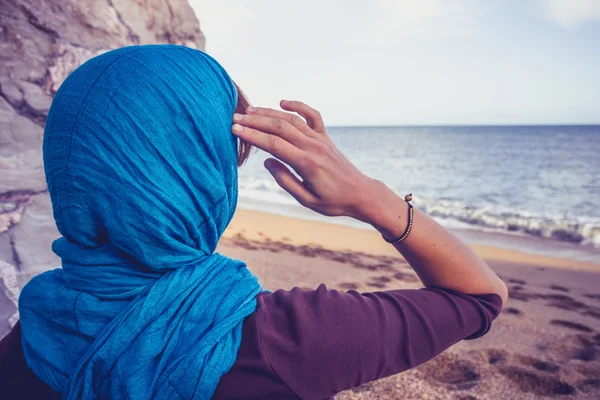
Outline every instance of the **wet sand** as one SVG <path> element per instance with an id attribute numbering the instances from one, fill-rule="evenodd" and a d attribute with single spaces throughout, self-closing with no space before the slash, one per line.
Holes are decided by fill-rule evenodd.
<path id="1" fill-rule="evenodd" d="M 496 321 L 490 333 L 480 339 L 461 342 L 434 359 L 410 371 L 360 386 L 339 394 L 336 399 L 529 399 L 544 397 L 600 399 L 600 264 L 535 255 L 474 244 L 475 249 L 508 284 L 511 297 L 507 306 Z M 422 287 L 416 275 L 404 260 L 374 232 L 315 221 L 308 221 L 239 209 L 217 250 L 222 253 L 246 261 L 250 269 L 256 273 L 264 287 L 271 290 L 293 288 L 314 289 L 322 282 L 332 289 L 345 290 L 355 289 L 362 292 Z"/>

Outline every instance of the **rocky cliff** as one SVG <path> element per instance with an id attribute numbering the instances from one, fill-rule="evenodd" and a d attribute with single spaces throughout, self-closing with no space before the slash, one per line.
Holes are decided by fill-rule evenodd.
<path id="1" fill-rule="evenodd" d="M 45 270 L 61 266 L 51 249 L 51 242 L 60 235 L 55 228 L 43 170 L 41 148 L 44 124 L 53 95 L 67 75 L 76 67 L 91 57 L 111 49 L 134 44 L 155 43 L 173 43 L 203 49 L 205 40 L 193 11 L 186 0 L 0 0 L 0 338 L 4 336 L 18 317 L 16 303 L 20 289 L 31 277 Z"/>

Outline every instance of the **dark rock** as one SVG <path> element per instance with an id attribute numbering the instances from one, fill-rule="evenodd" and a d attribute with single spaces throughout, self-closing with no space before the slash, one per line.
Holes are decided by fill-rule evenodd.
<path id="1" fill-rule="evenodd" d="M 8 333 L 12 327 L 9 321 L 15 314 L 17 310 L 16 306 L 7 295 L 7 290 L 2 279 L 0 279 L 0 338 L 4 337 Z M 0 269 L 4 266 L 0 263 Z"/>
<path id="2" fill-rule="evenodd" d="M 58 260 L 51 250 L 51 244 L 59 235 L 54 225 L 42 164 L 42 144 L 43 128 L 53 95 L 70 72 L 88 59 L 111 49 L 134 44 L 169 43 L 204 49 L 205 40 L 193 11 L 186 0 L 108 0 L 104 1 L 86 0 L 0 0 L 0 177 L 0 259 L 9 262 L 0 268 L 0 283 L 9 270 L 16 273 L 17 286 L 22 286 L 33 276 L 46 269 L 59 266 Z M 7 323 L 5 314 L 14 315 L 14 311 L 3 299 L 10 298 L 3 284 L 0 288 L 0 338 Z"/>
<path id="3" fill-rule="evenodd" d="M 17 316 L 17 294 L 18 288 L 16 276 L 17 274 L 14 266 L 1 260 L 0 263 L 0 338 L 4 337 L 16 322 Z"/>

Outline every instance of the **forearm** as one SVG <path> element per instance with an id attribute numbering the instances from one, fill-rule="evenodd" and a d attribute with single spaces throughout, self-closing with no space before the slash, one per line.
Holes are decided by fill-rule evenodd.
<path id="1" fill-rule="evenodd" d="M 265 160 L 265 166 L 273 176 L 278 184 L 304 206 L 325 215 L 332 216 L 351 216 L 371 224 L 387 238 L 394 238 L 402 235 L 407 225 L 407 204 L 382 183 L 365 176 L 337 149 L 325 131 L 323 120 L 317 111 L 300 102 L 281 101 L 282 109 L 296 112 L 306 118 L 306 122 L 297 116 L 276 110 L 260 108 L 247 108 L 248 115 L 235 114 L 232 132 L 241 139 L 277 157 Z M 495 293 L 501 296 L 504 303 L 508 293 L 504 284 L 485 263 L 457 238 L 423 213 L 415 210 L 413 231 L 404 242 L 396 246 L 415 270 L 425 285 L 455 290 L 467 294 L 482 294 Z M 293 174 L 285 164 L 294 169 L 302 179 Z"/>
<path id="2" fill-rule="evenodd" d="M 415 270 L 425 286 L 450 289 L 469 294 L 480 294 L 495 293 L 501 296 L 505 304 L 507 296 L 506 286 L 484 261 L 475 254 L 466 244 L 425 214 L 415 209 L 413 226 L 409 236 L 405 241 L 394 245 Z M 408 223 L 408 206 L 406 202 L 382 183 L 375 181 L 370 202 L 364 205 L 364 209 L 359 218 L 371 224 L 387 239 L 401 237 L 404 232 Z"/>

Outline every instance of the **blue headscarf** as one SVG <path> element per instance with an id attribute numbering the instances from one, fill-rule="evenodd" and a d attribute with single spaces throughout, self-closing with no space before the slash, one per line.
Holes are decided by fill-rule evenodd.
<path id="1" fill-rule="evenodd" d="M 214 252 L 220 237 L 234 215 L 237 199 L 237 164 L 236 139 L 229 130 L 238 95 L 229 76 L 215 60 L 198 50 L 172 45 L 150 45 L 121 48 L 95 57 L 74 71 L 58 90 L 49 113 L 44 136 L 44 164 L 55 220 L 62 237 L 53 242 L 53 250 L 62 260 L 62 267 L 37 276 L 22 290 L 19 306 L 23 333 L 22 340 L 27 363 L 38 376 L 67 399 L 109 398 L 114 399 L 210 399 L 220 378 L 233 366 L 240 343 L 243 319 L 255 310 L 260 284 L 243 262 L 231 259 Z"/>

